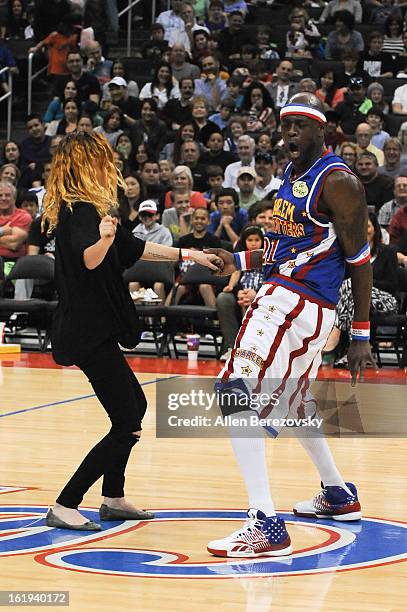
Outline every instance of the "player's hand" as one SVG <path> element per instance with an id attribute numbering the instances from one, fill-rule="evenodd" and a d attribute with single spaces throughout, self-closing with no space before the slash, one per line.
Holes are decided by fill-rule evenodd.
<path id="1" fill-rule="evenodd" d="M 243 306 L 247 307 L 250 306 L 256 296 L 256 291 L 252 290 L 254 289 L 247 289 L 243 290 L 243 294 L 242 298 L 243 302 Z"/>
<path id="2" fill-rule="evenodd" d="M 364 372 L 367 364 L 377 367 L 376 362 L 371 352 L 371 349 L 369 341 L 351 341 L 348 351 L 348 364 L 352 378 L 351 383 L 352 387 L 356 385 L 358 374 L 360 382 L 363 382 L 364 378 Z"/>
<path id="3" fill-rule="evenodd" d="M 115 236 L 117 225 L 118 219 L 109 215 L 105 215 L 107 216 L 103 217 L 99 225 L 99 231 L 101 239 L 107 240 L 111 240 L 112 243 Z"/>
<path id="4" fill-rule="evenodd" d="M 223 292 L 232 292 L 233 290 L 233 286 L 232 286 L 228 284 L 229 285 L 227 285 L 223 288 Z"/>
<path id="5" fill-rule="evenodd" d="M 222 272 L 223 266 L 223 260 L 215 254 L 211 254 L 201 251 L 189 250 L 190 258 L 196 263 L 203 265 L 207 267 L 211 270 L 218 275 Z"/>
<path id="6" fill-rule="evenodd" d="M 223 268 L 222 266 L 215 276 L 228 276 L 232 274 L 236 270 L 236 266 L 235 266 L 233 254 L 223 249 L 217 248 L 213 248 L 209 249 L 204 249 L 204 253 L 216 255 L 223 263 Z"/>
<path id="7" fill-rule="evenodd" d="M 244 299 L 245 295 L 244 290 L 239 290 L 237 293 L 237 297 L 236 295 L 238 305 L 243 307 L 244 305 Z"/>

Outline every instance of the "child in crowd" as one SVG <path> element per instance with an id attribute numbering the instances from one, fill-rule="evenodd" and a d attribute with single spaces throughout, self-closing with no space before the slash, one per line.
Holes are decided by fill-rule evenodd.
<path id="1" fill-rule="evenodd" d="M 36 53 L 46 47 L 48 48 L 48 74 L 56 80 L 62 76 L 68 75 L 69 73 L 66 63 L 68 52 L 76 47 L 78 40 L 78 34 L 72 23 L 66 22 L 62 22 L 58 24 L 57 31 L 52 32 L 44 39 L 36 44 L 34 47 L 30 48 L 29 53 Z"/>
<path id="2" fill-rule="evenodd" d="M 223 292 L 231 292 L 236 291 L 237 302 L 241 308 L 243 316 L 252 302 L 258 290 L 263 282 L 263 274 L 262 270 L 251 270 L 243 272 L 236 271 L 230 276 L 228 284 L 224 287 Z M 247 226 L 242 232 L 240 240 L 238 244 L 238 250 L 249 251 L 262 249 L 264 240 L 262 230 L 259 226 Z"/>
<path id="3" fill-rule="evenodd" d="M 209 209 L 211 212 L 217 210 L 215 199 L 216 195 L 221 191 L 224 179 L 224 173 L 221 167 L 216 165 L 209 165 L 207 168 L 207 181 L 209 186 L 209 190 L 203 194 L 208 203 Z"/>
<path id="4" fill-rule="evenodd" d="M 221 103 L 219 111 L 209 116 L 209 121 L 212 121 L 214 123 L 222 130 L 226 128 L 231 115 L 235 108 L 235 104 L 233 100 L 226 99 Z"/>
<path id="5" fill-rule="evenodd" d="M 39 205 L 37 196 L 35 193 L 27 191 L 22 194 L 20 199 L 19 208 L 25 210 L 29 213 L 33 220 L 38 217 L 39 213 Z"/>
<path id="6" fill-rule="evenodd" d="M 157 204 L 152 200 L 146 200 L 140 204 L 138 211 L 138 217 L 141 221 L 132 231 L 133 235 L 143 241 L 172 246 L 173 242 L 171 232 L 165 227 L 158 222 L 160 216 L 158 212 Z M 163 302 L 165 299 L 165 287 L 163 282 L 155 282 L 152 289 Z M 134 291 L 140 289 L 139 283 L 130 283 L 129 290 Z"/>
<path id="7" fill-rule="evenodd" d="M 378 148 L 378 149 L 383 150 L 384 144 L 389 137 L 390 139 L 390 134 L 383 129 L 383 125 L 385 117 L 380 107 L 376 106 L 372 106 L 367 113 L 367 122 L 370 126 L 372 130 L 371 144 Z"/>

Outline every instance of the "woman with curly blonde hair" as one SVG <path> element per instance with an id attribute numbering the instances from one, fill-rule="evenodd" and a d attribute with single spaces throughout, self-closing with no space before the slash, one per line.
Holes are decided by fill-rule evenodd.
<path id="1" fill-rule="evenodd" d="M 197 251 L 187 251 L 139 240 L 117 223 L 117 218 L 110 215 L 109 211 L 117 206 L 117 185 L 124 186 L 123 178 L 114 165 L 113 152 L 105 138 L 101 134 L 73 133 L 62 140 L 54 156 L 44 203 L 43 226 L 55 234 L 55 276 L 59 299 L 53 325 L 52 340 L 53 354 L 56 362 L 65 365 L 75 364 L 84 372 L 111 421 L 111 428 L 105 437 L 90 451 L 58 497 L 54 508 L 48 512 L 46 522 L 48 526 L 80 530 L 101 530 L 100 524 L 89 520 L 77 510 L 87 490 L 103 476 L 102 493 L 104 500 L 99 512 L 101 520 L 152 519 L 155 514 L 136 509 L 124 496 L 124 473 L 132 448 L 141 437 L 141 424 L 147 405 L 142 389 L 122 354 L 118 344 L 132 349 L 139 341 L 139 327 L 135 309 L 121 272 L 139 260 L 175 262 L 186 257 L 217 271 L 218 257 Z"/>

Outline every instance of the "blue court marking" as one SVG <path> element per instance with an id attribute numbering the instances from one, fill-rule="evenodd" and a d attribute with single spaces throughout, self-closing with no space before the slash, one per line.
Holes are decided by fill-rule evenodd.
<path id="1" fill-rule="evenodd" d="M 97 395 L 94 394 L 90 394 L 82 396 L 50 403 L 10 412 L 0 415 L 0 419 L 1 418 L 31 411 L 38 410 L 44 408 L 61 405 L 94 397 Z M 179 375 L 176 375 L 165 378 L 159 378 L 141 383 L 139 384 L 143 386 L 172 379 L 182 377 Z"/>

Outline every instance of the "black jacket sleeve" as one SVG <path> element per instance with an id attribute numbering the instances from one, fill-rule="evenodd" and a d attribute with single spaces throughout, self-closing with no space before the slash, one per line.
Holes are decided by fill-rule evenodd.
<path id="1" fill-rule="evenodd" d="M 386 291 L 396 297 L 399 291 L 398 272 L 398 265 L 396 252 L 390 247 L 382 245 L 379 249 L 377 256 L 373 264 L 373 286 L 381 290 Z"/>
<path id="2" fill-rule="evenodd" d="M 118 253 L 120 264 L 123 268 L 128 268 L 137 262 L 141 257 L 144 251 L 145 245 L 145 241 L 141 240 L 133 235 L 129 230 L 118 225 L 114 242 Z"/>

